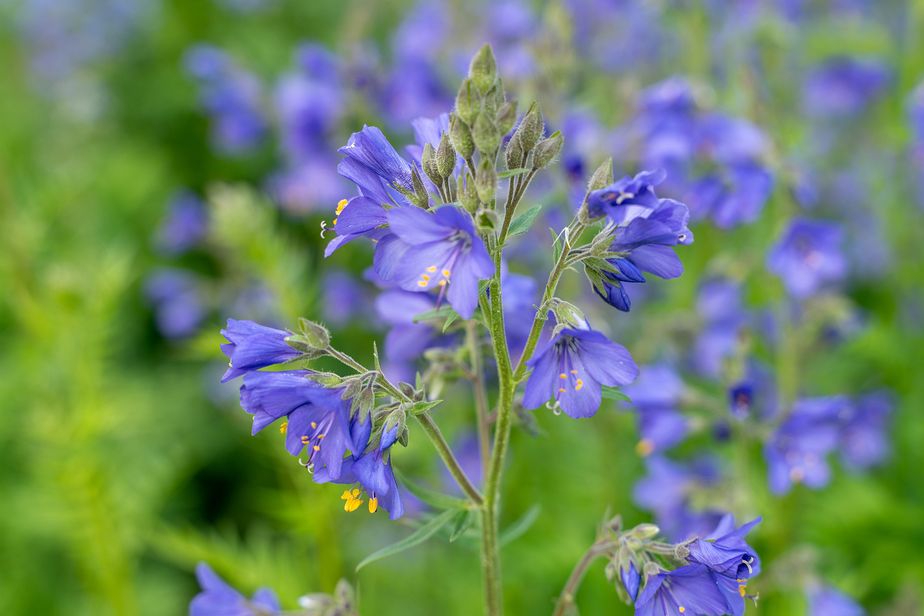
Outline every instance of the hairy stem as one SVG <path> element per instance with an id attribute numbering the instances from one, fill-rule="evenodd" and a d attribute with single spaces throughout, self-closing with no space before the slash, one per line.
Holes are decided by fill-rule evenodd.
<path id="1" fill-rule="evenodd" d="M 482 350 L 479 344 L 477 322 L 471 320 L 466 322 L 466 341 L 469 349 L 473 382 L 479 443 L 482 466 L 482 473 L 487 470 L 490 459 L 490 437 L 488 415 L 488 401 L 484 377 Z"/>
<path id="2" fill-rule="evenodd" d="M 565 616 L 569 607 L 575 606 L 575 595 L 587 570 L 594 561 L 617 547 L 618 543 L 611 540 L 595 542 L 585 553 L 579 562 L 575 565 L 556 603 L 553 616 Z"/>
<path id="3" fill-rule="evenodd" d="M 475 505 L 479 506 L 483 505 L 483 497 L 465 473 L 435 421 L 429 411 L 414 415 L 419 424 L 427 435 L 445 465 L 461 489 Z M 363 365 L 347 354 L 332 348 L 327 352 L 343 364 L 361 373 L 368 371 Z M 400 389 L 389 381 L 385 376 L 380 374 L 377 379 L 379 383 L 392 397 L 405 402 L 413 402 Z"/>

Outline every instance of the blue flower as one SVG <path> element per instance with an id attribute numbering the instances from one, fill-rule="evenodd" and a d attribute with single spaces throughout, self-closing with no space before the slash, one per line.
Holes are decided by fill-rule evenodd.
<path id="1" fill-rule="evenodd" d="M 639 216 L 645 217 L 658 206 L 659 201 L 653 187 L 662 182 L 666 174 L 662 171 L 651 172 L 643 171 L 632 177 L 626 176 L 603 188 L 589 193 L 587 200 L 587 210 L 591 217 L 595 218 L 607 216 L 616 224 L 623 224 Z"/>
<path id="2" fill-rule="evenodd" d="M 768 255 L 767 264 L 769 270 L 782 279 L 783 283 L 790 295 L 798 299 L 804 299 L 813 295 L 828 284 L 836 282 L 843 278 L 846 273 L 846 260 L 841 250 L 842 236 L 841 228 L 835 223 L 797 218 L 793 220 Z"/>
<path id="3" fill-rule="evenodd" d="M 468 214 L 454 206 L 444 206 L 430 213 L 419 208 L 407 206 L 390 210 L 386 215 L 392 235 L 380 240 L 375 257 L 375 270 L 385 281 L 393 281 L 407 291 L 425 291 L 437 288 L 459 315 L 466 319 L 471 318 L 479 301 L 479 281 L 494 275 L 493 263 Z"/>
<path id="4" fill-rule="evenodd" d="M 857 602 L 847 595 L 830 586 L 825 585 L 812 588 L 808 594 L 808 616 L 865 616 L 866 612 Z"/>
<path id="5" fill-rule="evenodd" d="M 400 156 L 378 127 L 365 126 L 362 130 L 352 134 L 345 146 L 341 147 L 338 151 L 347 157 L 338 169 L 343 175 L 357 184 L 361 190 L 372 188 L 374 192 L 382 191 L 388 197 L 384 200 L 378 199 L 379 203 L 387 203 L 393 200 L 391 188 L 398 187 L 408 191 L 414 191 L 411 177 L 412 169 L 409 163 Z M 379 178 L 379 182 L 371 181 L 374 177 Z M 374 198 L 378 195 L 370 194 L 369 196 Z M 360 176 L 354 179 L 353 175 Z"/>
<path id="6" fill-rule="evenodd" d="M 162 252 L 172 255 L 179 254 L 197 246 L 204 238 L 207 231 L 208 221 L 206 210 L 201 200 L 193 193 L 186 191 L 182 191 L 171 200 L 168 215 L 159 228 L 157 236 L 157 246 Z"/>
<path id="7" fill-rule="evenodd" d="M 708 567 L 700 564 L 691 564 L 672 571 L 664 571 L 649 577 L 645 586 L 635 604 L 635 616 L 667 616 L 672 615 L 709 616 L 723 616 L 728 613 L 726 600 Z"/>
<path id="8" fill-rule="evenodd" d="M 177 269 L 158 269 L 145 282 L 145 294 L 155 309 L 155 318 L 158 329 L 167 338 L 176 339 L 188 337 L 195 333 L 206 316 L 206 308 L 200 286 L 200 280 L 188 272 Z"/>
<path id="9" fill-rule="evenodd" d="M 641 576 L 635 566 L 635 563 L 630 561 L 628 568 L 621 567 L 619 572 L 620 574 L 620 580 L 624 588 L 628 594 L 632 602 L 635 602 L 637 598 L 641 580 Z"/>
<path id="10" fill-rule="evenodd" d="M 669 364 L 658 364 L 642 367 L 637 380 L 622 391 L 630 398 L 632 405 L 638 414 L 639 428 L 641 439 L 635 448 L 638 454 L 644 456 L 663 451 L 681 442 L 686 436 L 689 430 L 688 420 L 677 410 L 684 388 L 684 384 L 675 370 Z"/>
<path id="11" fill-rule="evenodd" d="M 318 483 L 334 480 L 340 476 L 344 457 L 347 450 L 355 452 L 365 447 L 365 442 L 359 443 L 354 440 L 350 420 L 350 401 L 341 399 L 342 389 L 328 389 L 306 378 L 308 371 L 252 372 L 246 375 L 240 391 L 240 402 L 245 411 L 253 416 L 252 435 L 279 419 L 286 418 L 279 431 L 286 436 L 285 446 L 290 455 L 297 456 L 307 447 L 308 459 L 306 463 L 314 470 L 313 479 Z"/>
<path id="12" fill-rule="evenodd" d="M 292 360 L 301 354 L 285 342 L 290 332 L 261 325 L 252 321 L 228 319 L 226 328 L 222 329 L 221 334 L 229 341 L 221 346 L 221 350 L 229 359 L 229 367 L 221 379 L 223 383 L 245 374 L 262 368 Z"/>
<path id="13" fill-rule="evenodd" d="M 601 385 L 614 387 L 623 386 L 632 382 L 638 374 L 638 369 L 629 352 L 622 346 L 611 341 L 603 333 L 589 329 L 564 328 L 531 358 L 526 364 L 533 368 L 525 387 L 523 406 L 528 409 L 535 409 L 553 398 L 565 413 L 574 418 L 592 417 L 599 407 L 602 399 Z"/>
<path id="14" fill-rule="evenodd" d="M 887 432 L 895 401 L 889 392 L 879 391 L 861 397 L 848 406 L 842 420 L 839 448 L 840 454 L 845 466 L 853 470 L 865 469 L 879 464 L 888 456 L 891 449 Z"/>
<path id="15" fill-rule="evenodd" d="M 760 521 L 760 517 L 735 529 L 734 517 L 730 515 L 725 515 L 713 533 L 704 539 L 698 538 L 688 545 L 690 553 L 687 561 L 706 566 L 715 580 L 716 586 L 724 597 L 727 604 L 727 612 L 735 616 L 741 616 L 744 612 L 744 602 L 748 580 L 760 573 L 760 561 L 755 552 L 744 540 L 745 535 Z"/>
<path id="16" fill-rule="evenodd" d="M 825 458 L 838 444 L 840 433 L 839 419 L 849 408 L 849 400 L 842 396 L 800 399 L 795 402 L 789 415 L 765 445 L 764 451 L 768 466 L 770 489 L 776 494 L 786 494 L 794 483 L 803 483 L 809 487 L 817 489 L 827 484 L 830 478 L 830 470 Z"/>
<path id="17" fill-rule="evenodd" d="M 877 60 L 840 56 L 830 58 L 809 73 L 804 86 L 804 104 L 809 114 L 819 117 L 840 117 L 856 115 L 882 95 L 890 80 L 889 70 L 883 63 Z"/>
<path id="18" fill-rule="evenodd" d="M 439 339 L 438 332 L 428 323 L 414 321 L 415 316 L 434 309 L 435 303 L 432 297 L 426 294 L 395 289 L 388 289 L 378 296 L 375 301 L 376 314 L 390 326 L 384 344 L 385 371 L 389 378 L 400 381 L 413 381 L 415 372 L 414 365 L 426 349 L 436 345 Z"/>
<path id="19" fill-rule="evenodd" d="M 335 483 L 348 485 L 357 484 L 362 487 L 353 487 L 344 491 L 340 497 L 344 502 L 344 510 L 348 512 L 356 511 L 363 503 L 363 495 L 368 496 L 368 511 L 375 514 L 380 504 L 388 511 L 391 520 L 402 517 L 404 510 L 399 491 L 390 460 L 390 448 L 397 441 L 398 429 L 396 427 L 382 433 L 378 445 L 358 454 L 354 451 L 353 457 L 346 460 L 338 476 L 330 479 Z M 354 430 L 368 437 L 371 426 L 368 421 L 364 424 L 358 424 Z M 322 476 L 322 481 L 328 477 Z M 361 435 L 358 440 L 363 440 Z"/>
<path id="20" fill-rule="evenodd" d="M 202 591 L 194 597 L 189 606 L 189 616 L 272 616 L 281 613 L 281 608 L 275 593 L 267 588 L 258 589 L 252 599 L 248 599 L 225 582 L 205 563 L 199 563 L 196 568 L 196 576 Z"/>
<path id="21" fill-rule="evenodd" d="M 703 327 L 694 344 L 693 357 L 693 365 L 698 372 L 712 378 L 720 378 L 725 368 L 725 362 L 739 352 L 742 344 L 742 334 L 750 323 L 750 317 L 742 304 L 740 283 L 723 278 L 716 278 L 705 281 L 700 287 L 697 302 L 697 310 L 703 321 Z"/>

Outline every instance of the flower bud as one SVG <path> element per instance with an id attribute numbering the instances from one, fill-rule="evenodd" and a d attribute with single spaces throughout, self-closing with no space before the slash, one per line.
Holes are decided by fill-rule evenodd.
<path id="1" fill-rule="evenodd" d="M 314 349 L 327 349 L 330 344 L 330 335 L 327 329 L 321 325 L 307 319 L 301 318 L 299 321 L 301 337 L 304 341 Z"/>
<path id="2" fill-rule="evenodd" d="M 412 201 L 415 205 L 424 209 L 428 208 L 430 199 L 429 194 L 416 168 L 413 168 L 411 173 L 412 183 L 414 190 Z"/>
<path id="3" fill-rule="evenodd" d="M 517 104 L 516 101 L 507 101 L 500 106 L 497 112 L 495 122 L 502 135 L 506 135 L 513 127 L 516 121 Z"/>
<path id="4" fill-rule="evenodd" d="M 451 143 L 456 152 L 465 159 L 469 159 L 474 152 L 474 142 L 469 128 L 467 124 L 461 117 L 454 113 L 450 117 L 450 137 Z"/>
<path id="5" fill-rule="evenodd" d="M 463 185 L 461 177 L 457 183 L 457 192 L 460 203 L 469 213 L 473 214 L 478 210 L 480 203 L 478 195 L 475 186 L 475 181 L 470 174 L 467 174 L 467 178 Z"/>
<path id="6" fill-rule="evenodd" d="M 475 88 L 470 79 L 465 79 L 462 83 L 458 91 L 456 99 L 455 110 L 459 117 L 469 124 L 473 123 L 480 107 L 478 99 L 475 93 Z"/>
<path id="7" fill-rule="evenodd" d="M 443 133 L 437 148 L 435 157 L 436 171 L 442 178 L 446 178 L 451 175 L 455 167 L 457 159 L 456 154 L 452 147 L 448 133 Z"/>
<path id="8" fill-rule="evenodd" d="M 590 192 L 601 189 L 605 187 L 613 182 L 613 161 L 611 157 L 608 157 L 593 173 L 588 183 L 588 192 Z"/>
<path id="9" fill-rule="evenodd" d="M 526 156 L 521 144 L 521 141 L 518 137 L 516 132 L 508 142 L 505 149 L 505 160 L 507 168 L 511 170 L 522 168 L 523 164 L 525 164 Z"/>
<path id="10" fill-rule="evenodd" d="M 643 540 L 649 539 L 657 535 L 660 531 L 659 527 L 653 524 L 647 523 L 636 525 L 630 532 L 636 538 Z"/>
<path id="11" fill-rule="evenodd" d="M 479 50 L 472 59 L 470 64 L 468 76 L 472 83 L 482 94 L 486 94 L 496 82 L 497 78 L 497 68 L 495 58 L 490 45 L 486 44 L 479 49 Z"/>
<path id="12" fill-rule="evenodd" d="M 536 146 L 533 156 L 532 165 L 533 169 L 541 169 L 547 167 L 558 155 L 561 151 L 563 144 L 563 138 L 560 131 L 557 131 L 549 137 L 540 141 Z"/>
<path id="13" fill-rule="evenodd" d="M 426 175 L 438 186 L 440 185 L 443 179 L 439 172 L 435 152 L 432 145 L 429 142 L 424 145 L 421 156 L 421 165 Z"/>
<path id="14" fill-rule="evenodd" d="M 489 204 L 492 202 L 495 196 L 497 180 L 496 173 L 493 162 L 485 156 L 479 163 L 476 174 L 475 181 L 475 187 L 478 197 L 482 203 Z"/>
<path id="15" fill-rule="evenodd" d="M 542 135 L 544 129 L 544 125 L 541 113 L 538 104 L 533 103 L 520 123 L 515 133 L 518 137 L 524 153 L 529 153 L 535 147 Z"/>
<path id="16" fill-rule="evenodd" d="M 473 127 L 472 134 L 476 148 L 483 154 L 490 156 L 495 153 L 500 143 L 501 136 L 500 132 L 489 115 L 485 110 L 477 114 Z"/>

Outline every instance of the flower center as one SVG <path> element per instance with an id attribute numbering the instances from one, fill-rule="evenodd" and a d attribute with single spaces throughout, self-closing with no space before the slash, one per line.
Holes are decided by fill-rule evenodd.
<path id="1" fill-rule="evenodd" d="M 364 492 L 359 488 L 356 487 L 346 490 L 342 494 L 340 499 L 344 501 L 344 511 L 349 512 L 356 511 L 364 502 L 362 498 Z M 369 513 L 375 513 L 378 508 L 378 499 L 374 494 L 369 498 L 368 507 Z"/>

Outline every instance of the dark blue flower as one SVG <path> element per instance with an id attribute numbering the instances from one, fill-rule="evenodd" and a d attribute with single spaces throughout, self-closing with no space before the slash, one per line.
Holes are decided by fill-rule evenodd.
<path id="1" fill-rule="evenodd" d="M 841 56 L 828 59 L 809 73 L 804 86 L 804 105 L 810 114 L 819 117 L 839 117 L 856 115 L 882 95 L 890 80 L 889 67 L 877 60 Z"/>
<path id="2" fill-rule="evenodd" d="M 175 269 L 158 269 L 145 282 L 145 293 L 154 308 L 157 327 L 165 337 L 175 339 L 188 337 L 195 333 L 206 316 L 206 308 L 199 279 L 186 271 Z"/>
<path id="3" fill-rule="evenodd" d="M 438 332 L 428 323 L 415 321 L 416 315 L 435 309 L 435 303 L 432 297 L 426 294 L 395 289 L 387 289 L 375 299 L 375 307 L 378 315 L 389 327 L 384 344 L 385 372 L 397 380 L 414 380 L 414 365 L 425 350 L 435 345 L 439 339 Z"/>
<path id="4" fill-rule="evenodd" d="M 307 378 L 309 371 L 253 372 L 246 374 L 240 392 L 241 407 L 253 417 L 252 435 L 279 419 L 286 418 L 279 431 L 286 436 L 285 446 L 290 455 L 297 456 L 306 448 L 308 455 L 307 464 L 314 470 L 313 479 L 317 482 L 332 481 L 340 476 L 344 456 L 347 450 L 355 451 L 365 447 L 365 443 L 354 443 L 350 422 L 350 401 L 341 399 L 342 389 L 328 389 Z"/>
<path id="5" fill-rule="evenodd" d="M 252 321 L 228 319 L 226 328 L 222 329 L 221 334 L 229 341 L 221 346 L 221 350 L 229 359 L 229 367 L 222 378 L 224 382 L 253 371 L 269 366 L 282 363 L 298 357 L 300 353 L 286 342 L 286 338 L 291 335 L 289 332 L 261 325 Z"/>
<path id="6" fill-rule="evenodd" d="M 624 224 L 639 216 L 645 217 L 658 206 L 659 200 L 653 188 L 664 180 L 666 174 L 662 171 L 643 171 L 632 177 L 626 176 L 603 188 L 589 193 L 587 200 L 587 210 L 592 218 L 607 216 L 616 224 Z"/>
<path id="7" fill-rule="evenodd" d="M 274 592 L 267 588 L 258 589 L 252 599 L 248 599 L 225 582 L 205 563 L 199 563 L 196 568 L 196 576 L 202 591 L 194 597 L 189 606 L 189 616 L 272 616 L 281 613 L 281 608 Z"/>
<path id="8" fill-rule="evenodd" d="M 184 190 L 178 194 L 171 200 L 167 217 L 160 226 L 157 236 L 157 247 L 166 254 L 179 254 L 197 246 L 204 238 L 207 231 L 208 221 L 205 205 L 195 194 Z"/>
<path id="9" fill-rule="evenodd" d="M 760 573 L 760 561 L 755 551 L 745 542 L 744 537 L 760 521 L 760 517 L 736 529 L 734 519 L 730 514 L 724 516 L 714 531 L 704 539 L 697 538 L 688 545 L 689 553 L 688 561 L 706 566 L 715 580 L 716 586 L 725 598 L 727 606 L 727 613 L 737 616 L 743 616 L 748 579 Z"/>
<path id="10" fill-rule="evenodd" d="M 592 417 L 599 407 L 602 399 L 602 386 L 619 387 L 631 383 L 638 374 L 638 369 L 629 352 L 622 346 L 611 341 L 603 333 L 589 329 L 564 328 L 535 353 L 527 363 L 532 370 L 526 385 L 522 405 L 528 409 L 535 409 L 553 398 L 565 413 L 574 418 Z"/>
<path id="11" fill-rule="evenodd" d="M 835 223 L 797 218 L 793 220 L 768 255 L 767 264 L 769 270 L 781 278 L 788 292 L 797 299 L 804 299 L 816 293 L 828 284 L 836 282 L 843 278 L 846 273 L 846 260 L 841 250 L 842 236 L 841 228 Z"/>
<path id="12" fill-rule="evenodd" d="M 415 207 L 407 206 L 388 210 L 387 219 L 392 235 L 380 240 L 375 257 L 375 270 L 385 281 L 393 281 L 405 290 L 418 292 L 437 288 L 461 317 L 471 319 L 479 300 L 479 281 L 494 275 L 493 263 L 468 214 L 456 206 L 443 206 L 432 213 Z"/>
<path id="13" fill-rule="evenodd" d="M 803 483 L 812 488 L 820 488 L 828 483 L 830 476 L 826 455 L 837 446 L 840 433 L 839 419 L 849 408 L 849 400 L 842 396 L 800 399 L 795 402 L 789 415 L 766 444 L 764 452 L 768 463 L 770 489 L 777 494 L 787 493 L 794 483 Z"/>
<path id="14" fill-rule="evenodd" d="M 412 169 L 409 163 L 400 156 L 378 127 L 365 126 L 362 130 L 351 135 L 347 144 L 337 151 L 347 157 L 338 168 L 342 175 L 355 182 L 361 191 L 369 189 L 373 192 L 381 191 L 387 198 L 377 200 L 382 204 L 394 201 L 392 188 L 399 187 L 408 191 L 414 191 L 411 176 Z M 377 194 L 367 194 L 367 196 L 375 198 Z M 373 178 L 378 178 L 380 182 L 375 182 Z"/>
<path id="15" fill-rule="evenodd" d="M 641 576 L 635 566 L 635 563 L 630 561 L 628 568 L 622 567 L 620 569 L 620 580 L 630 599 L 630 601 L 635 602 L 637 598 L 641 580 Z"/>
<path id="16" fill-rule="evenodd" d="M 392 468 L 390 457 L 390 448 L 397 441 L 398 429 L 396 427 L 382 433 L 378 445 L 360 452 L 344 461 L 341 471 L 336 477 L 331 476 L 331 482 L 348 485 L 357 484 L 362 487 L 352 487 L 342 493 L 341 498 L 344 502 L 344 511 L 353 512 L 362 505 L 364 495 L 368 497 L 368 509 L 370 513 L 375 513 L 381 504 L 388 512 L 391 520 L 400 518 L 404 512 L 398 486 Z M 364 433 L 367 440 L 369 433 L 369 421 L 354 428 L 354 432 Z M 327 479 L 327 475 L 322 475 L 321 480 Z"/>

